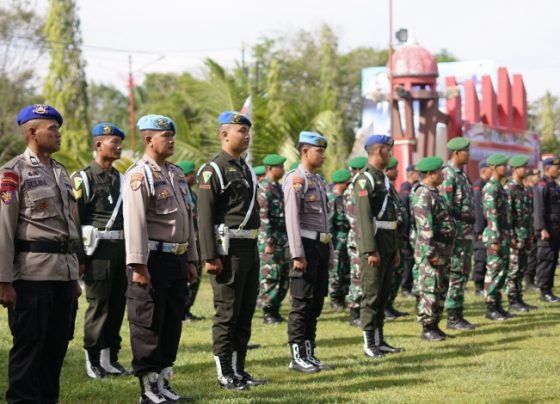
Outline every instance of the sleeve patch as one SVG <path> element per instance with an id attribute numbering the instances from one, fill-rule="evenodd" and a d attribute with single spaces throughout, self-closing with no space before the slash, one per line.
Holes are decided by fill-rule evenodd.
<path id="1" fill-rule="evenodd" d="M 132 173 L 130 179 L 130 186 L 133 191 L 139 190 L 144 181 L 144 175 L 141 173 Z"/>
<path id="2" fill-rule="evenodd" d="M 449 186 L 445 188 L 446 192 L 451 193 L 449 192 L 453 192 L 453 187 L 451 186 Z"/>
<path id="3" fill-rule="evenodd" d="M 204 171 L 202 174 L 203 179 L 204 183 L 208 183 L 211 178 L 213 174 L 213 172 L 211 171 Z"/>
<path id="4" fill-rule="evenodd" d="M 293 188 L 294 190 L 299 192 L 302 189 L 303 185 L 304 184 L 294 182 L 293 184 Z"/>
<path id="5" fill-rule="evenodd" d="M 15 198 L 15 191 L 13 190 L 9 190 L 11 191 L 1 191 L 0 196 L 1 199 L 4 204 L 8 205 L 12 203 Z"/>
<path id="6" fill-rule="evenodd" d="M 361 190 L 360 192 L 359 190 L 358 196 L 360 197 L 364 197 L 368 196 L 368 191 L 366 190 Z"/>
<path id="7" fill-rule="evenodd" d="M 18 189 L 19 185 L 19 177 L 16 173 L 10 172 L 4 172 L 0 180 L 0 191 L 14 191 Z"/>
<path id="8" fill-rule="evenodd" d="M 210 190 L 211 188 L 212 187 L 208 184 L 201 184 L 200 186 L 199 184 L 199 189 L 205 189 Z"/>

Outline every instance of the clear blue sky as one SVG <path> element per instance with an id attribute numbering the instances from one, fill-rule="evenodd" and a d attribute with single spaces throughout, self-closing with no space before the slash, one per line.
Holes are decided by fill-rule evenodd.
<path id="1" fill-rule="evenodd" d="M 139 81 L 143 72 L 188 70 L 196 72 L 203 58 L 211 57 L 227 65 L 240 56 L 240 44 L 244 41 L 248 47 L 263 36 L 294 32 L 300 29 L 317 29 L 323 21 L 332 26 L 340 38 L 340 45 L 343 50 L 363 45 L 385 47 L 388 40 L 388 0 L 346 0 L 342 1 L 294 0 L 271 1 L 245 0 L 230 1 L 206 0 L 201 1 L 185 0 L 78 0 L 88 77 L 97 81 L 110 82 L 124 89 L 128 67 L 128 52 L 109 52 L 94 47 L 130 50 Z M 523 73 L 530 100 L 539 97 L 547 90 L 560 95 L 560 54 L 554 44 L 560 36 L 560 2 L 545 0 L 394 0 L 394 28 L 406 27 L 413 31 L 420 44 L 433 51 L 446 47 L 462 60 L 494 60 L 507 67 L 510 73 Z M 45 10 L 48 0 L 35 0 L 39 8 Z"/>

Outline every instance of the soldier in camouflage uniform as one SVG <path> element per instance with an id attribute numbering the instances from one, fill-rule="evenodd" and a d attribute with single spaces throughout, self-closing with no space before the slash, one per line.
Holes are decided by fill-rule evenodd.
<path id="1" fill-rule="evenodd" d="M 355 326 L 361 326 L 360 315 L 360 304 L 362 295 L 360 269 L 360 257 L 358 251 L 357 236 L 358 226 L 356 212 L 356 201 L 353 195 L 354 182 L 352 181 L 348 186 L 343 195 L 346 215 L 349 222 L 350 228 L 348 235 L 348 240 L 347 247 L 350 264 L 350 282 L 348 295 L 346 297 L 346 302 L 350 312 L 350 325 Z M 354 180 L 356 175 L 367 165 L 367 157 L 354 157 L 349 162 L 349 167 L 352 174 L 352 179 Z"/>
<path id="2" fill-rule="evenodd" d="M 397 228 L 399 249 L 401 253 L 407 248 L 408 240 L 408 230 L 410 226 L 410 220 L 409 213 L 407 209 L 397 193 L 394 184 L 398 176 L 398 161 L 395 157 L 391 157 L 389 164 L 385 169 L 385 175 L 390 179 L 390 191 L 396 203 L 397 209 Z M 394 308 L 394 302 L 397 296 L 402 281 L 405 265 L 405 260 L 401 259 L 399 266 L 395 268 L 393 279 L 393 283 L 391 291 L 385 310 L 385 320 L 392 320 L 398 317 L 408 315 L 408 313 L 399 311 Z"/>
<path id="3" fill-rule="evenodd" d="M 438 157 L 426 157 L 417 164 L 417 168 L 422 174 L 422 181 L 415 191 L 411 201 L 412 216 L 415 224 L 416 238 L 414 256 L 418 274 L 417 286 L 418 294 L 418 319 L 423 328 L 420 338 L 431 341 L 441 341 L 447 336 L 439 327 L 439 323 L 443 309 L 448 280 L 447 275 L 449 270 L 450 258 L 454 249 L 453 244 L 456 233 L 455 222 L 451 216 L 448 205 L 436 188 L 443 182 L 442 166 L 444 161 Z"/>
<path id="4" fill-rule="evenodd" d="M 345 169 L 341 169 L 334 172 L 332 176 L 333 183 L 327 193 L 329 209 L 328 223 L 329 227 L 329 232 L 333 237 L 332 241 L 334 250 L 333 267 L 330 271 L 329 276 L 329 295 L 331 299 L 331 308 L 336 311 L 340 311 L 344 310 L 344 303 L 345 297 L 348 293 L 350 278 L 350 266 L 349 257 L 347 249 L 348 233 L 350 229 L 350 225 L 345 213 L 343 194 L 348 186 L 351 174 L 349 170 Z"/>
<path id="5" fill-rule="evenodd" d="M 483 211 L 487 221 L 487 225 L 483 232 L 482 240 L 487 249 L 487 269 L 485 279 L 485 302 L 487 306 L 486 318 L 492 320 L 505 320 L 509 318 L 509 314 L 501 307 L 501 290 L 504 286 L 510 253 L 511 227 L 511 210 L 507 193 L 502 185 L 506 177 L 508 157 L 502 154 L 494 154 L 487 159 L 488 166 L 492 168 L 492 176 L 483 189 Z"/>
<path id="6" fill-rule="evenodd" d="M 531 248 L 532 220 L 532 214 L 531 205 L 528 192 L 522 183 L 528 172 L 527 168 L 528 158 L 524 156 L 516 156 L 510 159 L 509 164 L 512 169 L 512 178 L 504 185 L 510 199 L 512 224 L 512 244 L 510 250 L 509 268 L 506 278 L 504 291 L 508 297 L 510 310 L 526 312 L 532 309 L 536 309 L 536 306 L 532 306 L 525 303 L 522 298 L 521 282 L 528 263 L 528 254 Z"/>
<path id="7" fill-rule="evenodd" d="M 473 241 L 474 205 L 472 188 L 469 178 L 463 170 L 470 157 L 470 141 L 462 137 L 451 139 L 447 144 L 450 157 L 448 164 L 443 169 L 444 182 L 439 186 L 439 190 L 451 209 L 451 214 L 456 222 L 457 234 L 451 261 L 449 277 L 449 285 L 445 304 L 448 314 L 447 329 L 470 330 L 476 327 L 463 318 L 464 301 L 464 292 L 469 275 L 473 251 Z"/>
<path id="8" fill-rule="evenodd" d="M 260 284 L 259 301 L 263 309 L 264 317 L 262 321 L 266 324 L 277 324 L 283 321 L 279 311 L 281 303 L 287 294 L 289 283 L 289 262 L 287 254 L 288 243 L 284 212 L 284 198 L 282 188 L 278 181 L 283 177 L 284 171 L 283 164 L 287 158 L 274 154 L 266 155 L 263 161 L 266 167 L 265 177 L 259 182 L 258 195 L 257 199 L 260 207 L 261 223 L 258 242 L 260 257 Z"/>

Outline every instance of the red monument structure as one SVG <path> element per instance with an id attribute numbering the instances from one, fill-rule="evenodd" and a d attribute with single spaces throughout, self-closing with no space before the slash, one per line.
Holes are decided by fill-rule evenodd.
<path id="1" fill-rule="evenodd" d="M 468 137 L 471 141 L 471 161 L 468 167 L 468 174 L 474 179 L 478 172 L 478 161 L 484 159 L 492 153 L 501 152 L 511 155 L 527 155 L 533 165 L 537 165 L 539 158 L 538 142 L 533 135 L 527 133 L 527 103 L 525 87 L 522 76 L 516 73 L 511 82 L 506 67 L 499 67 L 497 74 L 497 93 L 489 75 L 482 75 L 480 84 L 471 79 L 466 79 L 459 84 L 454 76 L 445 77 L 445 90 L 439 93 L 436 89 L 439 74 L 436 60 L 432 53 L 417 44 L 413 43 L 404 45 L 394 52 L 392 63 L 394 72 L 389 72 L 389 80 L 392 91 L 392 104 L 389 108 L 391 116 L 392 134 L 395 140 L 394 155 L 399 160 L 400 182 L 405 176 L 405 168 L 423 157 L 436 154 L 436 140 L 445 141 L 458 136 Z M 447 129 L 447 139 L 437 138 L 437 124 L 444 124 Z M 445 97 L 446 113 L 440 111 L 440 96 Z"/>

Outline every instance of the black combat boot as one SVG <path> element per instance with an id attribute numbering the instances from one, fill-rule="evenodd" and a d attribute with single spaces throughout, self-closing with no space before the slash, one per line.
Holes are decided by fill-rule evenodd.
<path id="1" fill-rule="evenodd" d="M 331 297 L 331 299 L 330 306 L 332 310 L 336 312 L 340 312 L 344 310 L 345 307 L 344 302 L 342 299 L 334 297 Z"/>
<path id="2" fill-rule="evenodd" d="M 313 342 L 309 340 L 305 340 L 304 342 L 306 353 L 306 357 L 308 362 L 309 362 L 316 367 L 323 371 L 333 370 L 335 368 L 331 365 L 330 365 L 323 363 L 314 355 L 315 344 L 314 340 Z"/>
<path id="3" fill-rule="evenodd" d="M 381 352 L 375 344 L 375 330 L 363 330 L 364 342 L 364 354 L 369 357 L 378 359 L 383 357 L 386 355 L 382 351 Z"/>
<path id="4" fill-rule="evenodd" d="M 493 303 L 487 303 L 487 307 L 486 318 L 490 320 L 497 321 L 502 321 L 507 320 L 507 317 L 503 316 L 497 309 L 496 307 L 496 303 L 491 302 Z"/>
<path id="5" fill-rule="evenodd" d="M 305 344 L 300 344 L 294 343 L 290 345 L 292 359 L 289 365 L 289 370 L 297 371 L 303 373 L 315 373 L 320 371 L 320 368 L 315 366 L 310 362 L 308 361 L 306 353 Z"/>
<path id="6" fill-rule="evenodd" d="M 274 307 L 273 312 L 274 315 L 278 322 L 279 323 L 285 321 L 285 318 L 281 316 L 280 311 L 280 307 Z"/>
<path id="7" fill-rule="evenodd" d="M 520 300 L 517 294 L 513 295 L 509 295 L 508 297 L 509 305 L 509 309 L 513 311 L 526 312 L 530 311 L 529 310 Z"/>
<path id="8" fill-rule="evenodd" d="M 560 297 L 557 296 L 553 294 L 551 290 L 542 290 L 541 293 L 541 301 L 549 303 L 556 303 L 560 302 Z"/>
<path id="9" fill-rule="evenodd" d="M 263 385 L 267 383 L 266 380 L 260 380 L 253 378 L 254 377 L 245 370 L 245 363 L 246 353 L 235 351 L 232 354 L 232 368 L 234 372 L 235 377 L 245 384 L 251 386 Z"/>
<path id="10" fill-rule="evenodd" d="M 429 341 L 436 342 L 445 340 L 445 336 L 441 335 L 437 330 L 437 326 L 436 322 L 431 324 L 423 325 L 423 329 L 421 335 L 421 339 L 423 339 Z"/>
<path id="11" fill-rule="evenodd" d="M 533 305 L 531 305 L 527 303 L 523 300 L 523 297 L 522 292 L 519 291 L 518 294 L 518 298 L 519 302 L 529 310 L 534 310 L 538 309 L 538 307 Z"/>
<path id="12" fill-rule="evenodd" d="M 277 317 L 273 308 L 269 306 L 265 306 L 263 309 L 263 323 L 269 325 L 275 325 L 280 323 L 280 321 Z"/>
<path id="13" fill-rule="evenodd" d="M 139 377 L 139 379 L 141 390 L 141 395 L 139 400 L 139 404 L 156 404 L 167 403 L 172 402 L 167 400 L 160 391 L 158 387 L 158 383 L 159 379 L 158 373 L 154 372 L 149 373 Z"/>
<path id="14" fill-rule="evenodd" d="M 382 325 L 381 327 L 377 327 L 374 331 L 374 343 L 378 350 L 384 353 L 399 353 L 405 351 L 405 349 L 401 347 L 393 347 L 387 343 L 384 339 L 384 330 Z"/>
<path id="15" fill-rule="evenodd" d="M 220 355 L 214 356 L 217 372 L 217 377 L 219 386 L 227 390 L 245 390 L 249 389 L 249 385 L 248 385 L 241 380 L 236 378 L 232 367 L 232 354 L 224 354 Z"/>
<path id="16" fill-rule="evenodd" d="M 525 290 L 528 291 L 538 291 L 539 289 L 536 285 L 533 280 L 530 276 L 525 276 Z"/>
<path id="17" fill-rule="evenodd" d="M 448 309 L 447 312 L 448 316 L 447 325 L 447 329 L 462 330 L 472 330 L 476 328 L 476 327 L 464 319 L 462 315 L 462 309 Z"/>
<path id="18" fill-rule="evenodd" d="M 101 351 L 97 349 L 85 349 L 86 364 L 85 362 L 87 376 L 93 379 L 98 379 L 107 377 L 108 375 L 105 369 L 101 365 L 100 361 Z"/>
<path id="19" fill-rule="evenodd" d="M 189 402 L 193 401 L 193 397 L 182 396 L 174 391 L 170 384 L 170 379 L 173 374 L 171 367 L 167 367 L 160 372 L 158 376 L 158 389 L 162 396 L 170 402 Z"/>
<path id="20" fill-rule="evenodd" d="M 361 325 L 360 312 L 360 308 L 351 308 L 350 311 L 350 319 L 349 324 L 352 326 L 360 327 Z"/>
<path id="21" fill-rule="evenodd" d="M 502 303 L 502 297 L 499 293 L 496 302 L 496 309 L 502 316 L 506 317 L 506 320 L 514 316 L 511 314 L 503 308 Z"/>

